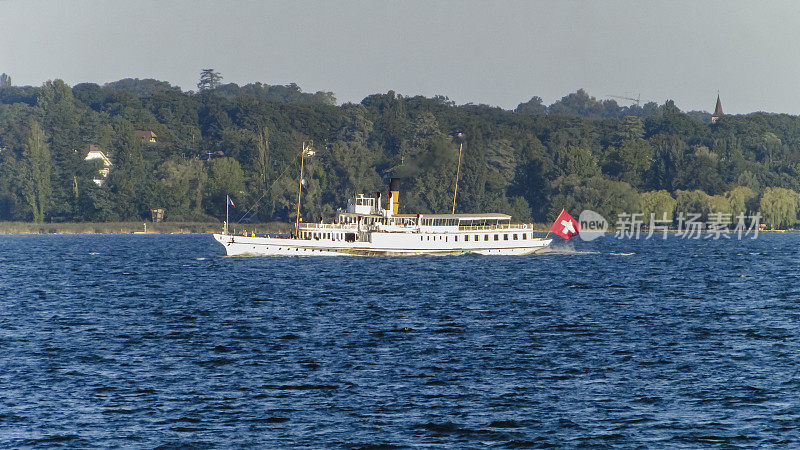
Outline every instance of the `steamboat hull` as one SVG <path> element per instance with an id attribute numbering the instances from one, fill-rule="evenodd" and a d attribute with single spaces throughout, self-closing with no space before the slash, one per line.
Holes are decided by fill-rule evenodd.
<path id="1" fill-rule="evenodd" d="M 224 246 L 227 256 L 403 256 L 426 255 L 454 255 L 472 253 L 484 255 L 523 255 L 536 253 L 547 247 L 553 240 L 533 237 L 521 241 L 518 234 L 517 239 L 512 238 L 508 240 L 488 241 L 477 240 L 465 241 L 465 235 L 454 236 L 426 235 L 395 233 L 380 233 L 372 232 L 368 242 L 350 242 L 284 238 L 239 236 L 223 234 L 214 234 L 214 238 Z"/>

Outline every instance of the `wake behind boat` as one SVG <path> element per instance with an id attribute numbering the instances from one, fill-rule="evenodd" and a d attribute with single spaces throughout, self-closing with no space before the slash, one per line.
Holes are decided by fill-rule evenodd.
<path id="1" fill-rule="evenodd" d="M 487 255 L 515 255 L 532 254 L 547 247 L 553 240 L 534 236 L 533 224 L 512 224 L 510 215 L 495 213 L 471 214 L 399 214 L 399 179 L 392 177 L 385 209 L 383 205 L 383 196 L 379 193 L 372 197 L 358 195 L 348 203 L 346 211 L 339 213 L 334 223 L 306 223 L 298 224 L 295 235 L 288 237 L 268 237 L 240 236 L 226 233 L 214 234 L 214 238 L 223 245 L 228 256 L 260 255 L 279 256 L 325 256 L 344 255 L 367 256 L 390 255 L 442 255 L 472 253 Z"/>

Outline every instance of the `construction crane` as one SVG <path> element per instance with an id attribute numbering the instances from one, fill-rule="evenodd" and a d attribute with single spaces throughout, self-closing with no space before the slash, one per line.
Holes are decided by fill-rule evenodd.
<path id="1" fill-rule="evenodd" d="M 621 99 L 629 100 L 635 102 L 636 106 L 640 106 L 640 100 L 641 94 L 636 98 L 628 97 L 624 96 L 610 95 L 610 94 L 606 97 Z"/>

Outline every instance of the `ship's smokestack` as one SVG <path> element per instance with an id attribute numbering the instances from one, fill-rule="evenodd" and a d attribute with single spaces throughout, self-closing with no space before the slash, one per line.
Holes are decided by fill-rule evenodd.
<path id="1" fill-rule="evenodd" d="M 399 200 L 400 178 L 391 178 L 389 187 L 390 193 L 390 203 L 391 211 L 394 215 L 398 214 L 399 208 Z"/>

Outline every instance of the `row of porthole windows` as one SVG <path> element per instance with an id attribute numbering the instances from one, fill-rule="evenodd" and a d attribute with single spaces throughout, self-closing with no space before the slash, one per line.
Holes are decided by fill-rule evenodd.
<path id="1" fill-rule="evenodd" d="M 504 240 L 509 240 L 510 238 L 513 240 L 519 240 L 521 236 L 521 240 L 527 240 L 527 233 L 520 234 L 516 233 L 509 234 L 509 233 L 502 234 Z M 494 241 L 499 241 L 501 236 L 498 232 L 497 234 L 483 234 L 483 241 L 489 241 L 492 235 Z M 470 241 L 470 235 L 473 241 L 480 241 L 481 235 L 477 234 L 472 235 L 466 234 L 468 235 L 464 235 L 464 241 Z M 444 240 L 445 242 L 449 241 L 447 236 L 433 236 L 433 241 L 440 240 Z M 431 236 L 420 236 L 421 241 L 425 240 L 426 237 L 429 242 L 431 240 Z M 454 236 L 454 241 L 457 242 L 459 241 L 459 236 Z"/>

